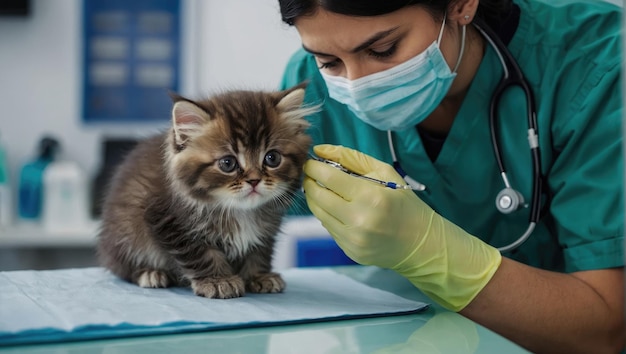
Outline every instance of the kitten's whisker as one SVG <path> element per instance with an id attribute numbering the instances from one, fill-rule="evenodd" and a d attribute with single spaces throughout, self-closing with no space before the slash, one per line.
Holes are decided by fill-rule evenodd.
<path id="1" fill-rule="evenodd" d="M 308 214 L 309 210 L 307 205 L 305 196 L 303 194 L 299 193 L 297 194 L 296 194 L 292 205 L 292 209 L 296 212 L 300 214 Z"/>

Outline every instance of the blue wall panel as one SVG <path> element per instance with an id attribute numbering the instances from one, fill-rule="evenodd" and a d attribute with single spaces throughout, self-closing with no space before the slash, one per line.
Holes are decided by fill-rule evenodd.
<path id="1" fill-rule="evenodd" d="M 83 120 L 88 123 L 97 122 L 151 122 L 168 120 L 172 104 L 167 91 L 178 91 L 180 79 L 181 7 L 179 0 L 83 0 Z"/>

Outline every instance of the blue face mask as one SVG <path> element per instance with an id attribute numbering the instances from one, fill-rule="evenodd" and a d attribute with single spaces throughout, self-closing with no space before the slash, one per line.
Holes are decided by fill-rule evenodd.
<path id="1" fill-rule="evenodd" d="M 445 17 L 438 40 L 421 53 L 405 62 L 383 71 L 372 74 L 353 80 L 321 73 L 326 83 L 330 97 L 346 105 L 358 118 L 380 130 L 402 130 L 415 126 L 427 118 L 443 100 L 456 76 L 456 72 L 463 53 L 465 37 L 465 27 L 463 25 L 461 51 L 454 72 L 451 71 L 439 47 L 445 24 Z"/>

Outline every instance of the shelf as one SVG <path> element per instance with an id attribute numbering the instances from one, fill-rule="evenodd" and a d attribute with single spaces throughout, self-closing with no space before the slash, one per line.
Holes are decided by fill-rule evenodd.
<path id="1" fill-rule="evenodd" d="M 85 227 L 79 230 L 68 230 L 64 232 L 55 233 L 47 232 L 38 222 L 20 222 L 5 228 L 0 228 L 0 248 L 31 248 L 40 247 L 44 248 L 57 247 L 93 247 L 96 242 L 96 235 L 100 223 L 94 220 L 89 222 Z"/>
<path id="2" fill-rule="evenodd" d="M 94 247 L 96 243 L 96 236 L 100 222 L 97 220 L 93 220 L 81 230 L 71 230 L 61 233 L 53 233 L 47 232 L 38 222 L 21 222 L 6 228 L 0 228 L 0 248 L 32 248 L 77 247 Z M 287 217 L 281 229 L 281 233 L 278 238 L 283 247 L 289 249 L 293 249 L 293 242 L 298 239 L 305 238 L 330 237 L 319 221 L 313 217 Z"/>

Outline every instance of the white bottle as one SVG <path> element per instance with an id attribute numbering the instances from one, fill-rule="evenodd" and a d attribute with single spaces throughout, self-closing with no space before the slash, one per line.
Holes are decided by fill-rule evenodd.
<path id="1" fill-rule="evenodd" d="M 12 201 L 11 190 L 8 183 L 0 183 L 0 229 L 5 229 L 12 224 L 12 206 L 13 208 Z"/>
<path id="2" fill-rule="evenodd" d="M 87 227 L 89 219 L 88 190 L 88 185 L 86 176 L 78 164 L 72 161 L 59 161 L 54 162 L 47 166 L 44 172 L 43 183 L 43 194 L 42 223 L 45 230 L 52 234 L 74 234 L 84 232 Z"/>

